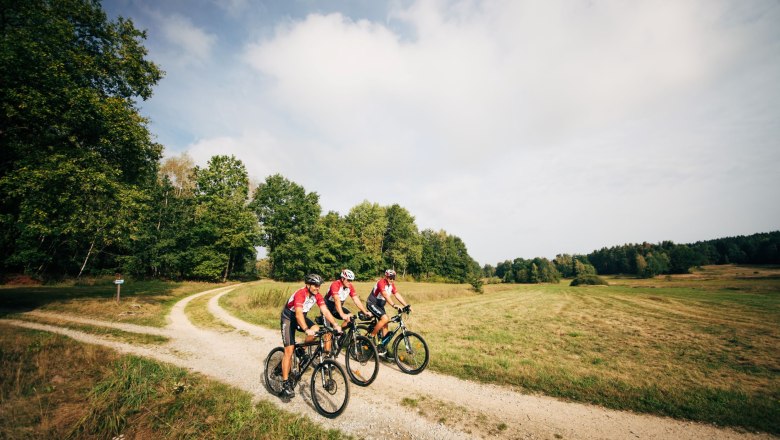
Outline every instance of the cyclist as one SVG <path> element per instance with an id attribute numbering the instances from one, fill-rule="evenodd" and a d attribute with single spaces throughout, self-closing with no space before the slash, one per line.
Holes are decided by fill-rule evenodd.
<path id="1" fill-rule="evenodd" d="M 333 282 L 325 296 L 325 302 L 331 314 L 335 317 L 339 317 L 343 320 L 341 328 L 345 328 L 348 323 L 353 317 L 349 309 L 343 306 L 348 295 L 363 314 L 368 315 L 369 313 L 358 296 L 352 282 L 355 278 L 354 274 L 351 270 L 345 269 L 340 273 L 340 279 Z"/>
<path id="2" fill-rule="evenodd" d="M 324 280 L 317 274 L 310 274 L 305 277 L 305 286 L 294 293 L 288 300 L 281 313 L 281 328 L 284 350 L 284 356 L 282 360 L 282 377 L 284 382 L 282 393 L 283 397 L 291 398 L 295 396 L 293 381 L 289 379 L 294 349 L 296 330 L 306 334 L 305 342 L 310 342 L 314 340 L 315 334 L 319 328 L 306 315 L 316 302 L 321 312 L 327 321 L 331 323 L 338 333 L 342 331 L 325 305 L 325 301 L 319 291 L 320 286 Z"/>
<path id="3" fill-rule="evenodd" d="M 381 330 L 381 337 L 383 338 L 387 335 L 388 331 L 387 325 L 389 320 L 384 308 L 385 304 L 388 303 L 393 307 L 400 311 L 401 307 L 393 300 L 393 296 L 403 307 L 408 305 L 404 298 L 397 290 L 394 281 L 396 277 L 395 271 L 391 269 L 387 269 L 384 274 L 384 277 L 377 282 L 367 300 L 367 308 L 379 320 L 371 332 L 371 338 L 376 337 L 378 332 Z M 377 346 L 377 351 L 381 356 L 386 356 L 387 351 L 385 345 L 389 342 L 382 339 Z"/>

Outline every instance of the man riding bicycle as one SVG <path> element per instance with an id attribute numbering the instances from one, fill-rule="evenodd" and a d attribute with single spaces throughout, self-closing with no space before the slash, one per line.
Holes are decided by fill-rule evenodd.
<path id="1" fill-rule="evenodd" d="M 305 342 L 310 342 L 314 340 L 315 335 L 319 328 L 306 315 L 315 303 L 319 306 L 322 316 L 330 323 L 337 332 L 341 334 L 341 328 L 326 307 L 324 299 L 319 292 L 323 279 L 319 274 L 310 274 L 305 277 L 305 286 L 294 293 L 288 300 L 282 311 L 280 323 L 284 349 L 284 356 L 282 360 L 282 376 L 284 383 L 282 393 L 283 397 L 291 398 L 295 396 L 293 383 L 289 378 L 294 350 L 296 330 L 306 334 Z"/>
<path id="2" fill-rule="evenodd" d="M 381 329 L 382 341 L 377 346 L 377 350 L 380 355 L 386 356 L 387 350 L 385 346 L 389 341 L 384 341 L 384 337 L 387 335 L 388 331 L 387 325 L 389 320 L 384 308 L 386 303 L 399 310 L 404 306 L 408 305 L 404 298 L 397 290 L 395 284 L 396 272 L 391 269 L 386 270 L 383 278 L 378 281 L 372 290 L 366 303 L 369 311 L 379 320 L 371 332 L 371 337 L 375 338 Z M 400 305 L 397 304 L 393 297 L 395 298 Z M 411 305 L 408 309 L 411 310 Z"/>
<path id="3" fill-rule="evenodd" d="M 343 306 L 348 295 L 363 314 L 368 315 L 369 313 L 358 296 L 352 282 L 355 278 L 354 274 L 351 270 L 345 269 L 341 272 L 340 279 L 333 282 L 325 296 L 325 302 L 331 314 L 335 317 L 339 317 L 343 320 L 341 328 L 345 328 L 349 322 L 353 317 L 349 309 Z"/>

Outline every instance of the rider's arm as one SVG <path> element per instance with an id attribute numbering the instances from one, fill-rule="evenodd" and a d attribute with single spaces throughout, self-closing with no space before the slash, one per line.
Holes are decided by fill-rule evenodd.
<path id="1" fill-rule="evenodd" d="M 395 303 L 392 299 L 391 296 L 394 296 L 389 294 L 383 289 L 380 292 L 383 296 L 388 304 L 389 304 L 393 307 L 397 307 Z"/>
<path id="2" fill-rule="evenodd" d="M 324 304 L 319 306 L 322 315 L 328 322 L 332 324 L 334 330 L 335 330 L 340 333 L 341 332 L 341 328 L 337 323 L 335 319 L 326 306 Z"/>
<path id="3" fill-rule="evenodd" d="M 407 306 L 408 304 L 405 300 L 400 293 L 396 292 L 395 295 L 396 299 L 397 297 L 398 302 L 404 306 Z"/>
<path id="4" fill-rule="evenodd" d="M 342 303 L 339 296 L 337 295 L 332 297 L 333 298 L 337 312 L 338 312 L 342 320 L 347 320 L 351 317 L 343 311 L 342 307 Z"/>
<path id="5" fill-rule="evenodd" d="M 295 315 L 299 326 L 303 329 L 306 334 L 311 336 L 314 334 L 314 330 L 308 327 L 304 316 L 302 307 L 297 307 L 296 305 L 295 310 Z"/>
<path id="6" fill-rule="evenodd" d="M 368 315 L 369 313 L 365 307 L 357 294 L 355 294 L 355 295 L 351 297 L 354 303 L 356 304 L 363 314 Z"/>

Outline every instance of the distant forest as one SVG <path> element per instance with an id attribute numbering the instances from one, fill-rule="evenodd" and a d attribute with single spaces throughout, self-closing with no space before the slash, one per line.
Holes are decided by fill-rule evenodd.
<path id="1" fill-rule="evenodd" d="M 641 278 L 648 278 L 662 274 L 675 274 L 688 273 L 691 268 L 711 264 L 780 264 L 780 231 L 744 236 L 729 237 L 697 242 L 692 244 L 675 244 L 669 240 L 656 244 L 626 244 L 598 250 L 585 255 L 560 254 L 552 261 L 543 258 L 507 260 L 494 266 L 487 265 L 483 266 L 483 277 L 496 278 L 504 282 L 531 283 L 559 281 L 561 277 L 570 278 L 582 275 L 606 275 L 623 274 L 634 275 Z"/>

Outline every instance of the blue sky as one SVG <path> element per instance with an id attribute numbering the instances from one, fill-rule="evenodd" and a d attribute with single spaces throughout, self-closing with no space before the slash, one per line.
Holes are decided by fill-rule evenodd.
<path id="1" fill-rule="evenodd" d="M 387 205 L 398 203 L 414 214 L 419 228 L 443 229 L 463 239 L 471 255 L 484 265 L 518 257 L 553 257 L 559 253 L 587 253 L 604 246 L 670 240 L 680 243 L 780 229 L 780 26 L 780 3 L 773 1 L 389 1 L 112 0 L 102 2 L 109 15 L 131 18 L 137 27 L 147 30 L 149 55 L 166 73 L 151 99 L 139 105 L 168 156 L 186 153 L 202 166 L 215 154 L 232 154 L 242 160 L 256 183 L 277 172 L 319 194 L 323 210 L 344 213 L 363 200 Z"/>

